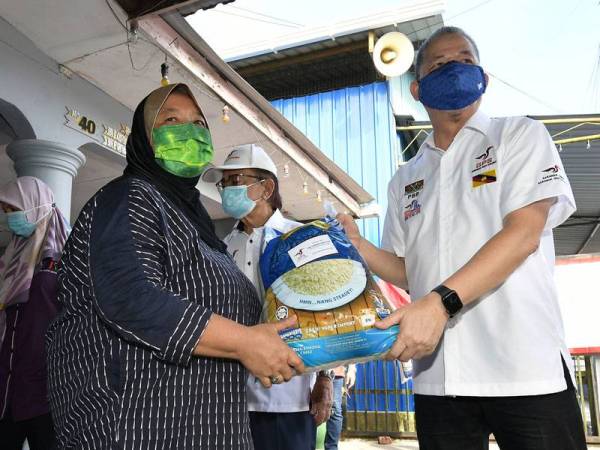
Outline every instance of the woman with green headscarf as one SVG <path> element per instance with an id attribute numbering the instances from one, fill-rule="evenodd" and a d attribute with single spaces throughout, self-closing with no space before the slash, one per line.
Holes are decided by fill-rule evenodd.
<path id="1" fill-rule="evenodd" d="M 136 109 L 127 148 L 127 166 L 123 176 L 102 188 L 82 210 L 66 246 L 59 272 L 59 299 L 64 308 L 48 332 L 49 383 L 52 412 L 61 448 L 153 448 L 252 449 L 245 397 L 246 368 L 266 386 L 288 379 L 304 369 L 300 360 L 279 338 L 278 331 L 292 324 L 257 325 L 261 307 L 253 286 L 237 267 L 218 238 L 196 188 L 199 176 L 212 159 L 213 147 L 206 119 L 186 85 L 176 84 L 153 91 Z"/>

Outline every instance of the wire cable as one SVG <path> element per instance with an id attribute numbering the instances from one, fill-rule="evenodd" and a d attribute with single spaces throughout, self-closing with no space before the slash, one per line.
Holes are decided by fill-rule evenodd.
<path id="1" fill-rule="evenodd" d="M 228 15 L 235 16 L 259 22 L 265 23 L 291 28 L 299 28 L 298 26 L 285 23 L 277 22 L 269 20 L 252 17 L 246 15 L 240 14 L 235 13 L 227 11 L 223 11 L 215 9 L 214 12 L 223 14 Z"/>
<path id="2" fill-rule="evenodd" d="M 291 21 L 266 14 L 255 11 L 237 6 L 233 5 L 230 5 L 229 8 L 235 9 L 247 12 L 253 14 L 272 19 L 278 21 L 282 22 L 286 22 L 297 27 L 304 27 L 305 25 Z"/>
<path id="3" fill-rule="evenodd" d="M 542 100 L 506 81 L 502 79 L 496 75 L 488 71 L 485 72 L 497 80 L 516 91 L 524 95 L 538 103 L 547 107 L 558 113 L 562 113 L 562 111 L 549 104 Z"/>

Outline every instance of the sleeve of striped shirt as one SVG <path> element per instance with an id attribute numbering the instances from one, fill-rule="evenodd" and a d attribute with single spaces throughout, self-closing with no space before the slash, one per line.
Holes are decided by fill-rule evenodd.
<path id="1" fill-rule="evenodd" d="M 97 205 L 92 222 L 90 242 L 90 267 L 93 284 L 96 311 L 107 325 L 117 332 L 123 339 L 148 347 L 161 359 L 172 364 L 187 365 L 192 357 L 192 352 L 211 316 L 211 311 L 196 303 L 183 298 L 171 292 L 163 286 L 163 263 L 166 257 L 166 240 L 162 232 L 163 226 L 159 209 L 149 193 L 142 188 L 121 182 L 107 187 L 105 192 L 97 197 Z"/>

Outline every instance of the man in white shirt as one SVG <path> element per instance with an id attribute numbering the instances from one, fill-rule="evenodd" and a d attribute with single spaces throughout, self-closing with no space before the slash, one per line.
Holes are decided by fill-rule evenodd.
<path id="1" fill-rule="evenodd" d="M 239 221 L 231 232 L 224 240 L 230 253 L 238 266 L 253 283 L 263 299 L 264 292 L 259 269 L 259 259 L 265 247 L 265 228 L 284 233 L 303 224 L 284 218 L 280 211 L 282 206 L 276 166 L 263 149 L 256 145 L 250 144 L 235 148 L 228 156 L 222 166 L 209 169 L 203 175 L 203 181 L 216 182 L 221 193 L 224 211 Z M 285 381 L 283 376 L 271 377 L 272 386 L 266 389 L 251 375 L 247 382 L 247 398 L 252 436 L 256 450 L 314 450 L 316 438 L 316 427 L 329 418 L 333 400 L 332 375 L 328 371 L 293 377 Z"/>
<path id="2" fill-rule="evenodd" d="M 424 104 L 434 129 L 414 158 L 400 167 L 389 185 L 389 206 L 384 227 L 382 251 L 363 239 L 349 216 L 339 216 L 346 230 L 373 271 L 383 279 L 409 290 L 414 303 L 398 310 L 377 325 L 383 329 L 398 323 L 401 331 L 388 356 L 406 361 L 414 357 L 414 383 L 417 432 L 421 449 L 487 450 L 489 434 L 493 433 L 501 449 L 586 449 L 585 438 L 572 380 L 572 364 L 565 341 L 553 276 L 554 254 L 552 231 L 575 211 L 574 197 L 556 149 L 543 124 L 525 117 L 490 119 L 478 109 L 489 79 L 479 65 L 478 49 L 472 39 L 458 28 L 444 27 L 433 34 L 420 48 L 415 65 L 417 80 L 410 86 L 414 98 Z"/>

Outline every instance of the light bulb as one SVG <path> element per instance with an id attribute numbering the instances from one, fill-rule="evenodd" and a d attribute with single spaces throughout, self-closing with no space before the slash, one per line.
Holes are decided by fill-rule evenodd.
<path id="1" fill-rule="evenodd" d="M 303 182 L 303 192 L 304 194 L 308 194 L 308 184 L 305 180 L 305 182 Z"/>
<path id="2" fill-rule="evenodd" d="M 321 202 L 322 201 L 322 197 L 320 189 L 318 192 L 317 190 L 317 193 L 316 198 L 318 202 Z"/>
<path id="3" fill-rule="evenodd" d="M 222 121 L 225 123 L 229 123 L 230 121 L 229 111 L 229 107 L 226 105 L 223 106 L 222 115 Z"/>
<path id="4" fill-rule="evenodd" d="M 162 77 L 160 83 L 162 87 L 168 86 L 169 84 L 168 74 L 169 70 L 169 65 L 165 62 L 161 64 L 161 75 Z"/>
<path id="5" fill-rule="evenodd" d="M 289 177 L 289 166 L 290 165 L 286 164 L 283 167 L 283 171 L 284 177 Z"/>
<path id="6" fill-rule="evenodd" d="M 591 149 L 591 144 L 589 139 L 587 142 L 586 149 L 589 150 Z"/>
<path id="7" fill-rule="evenodd" d="M 559 144 L 558 151 L 561 152 L 562 152 L 562 144 Z"/>

